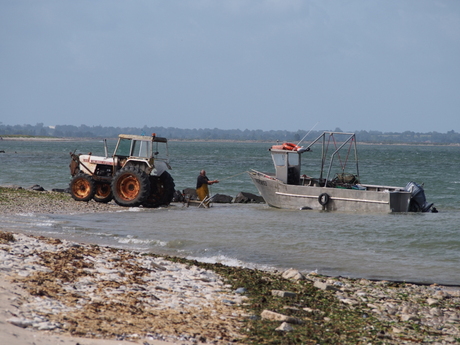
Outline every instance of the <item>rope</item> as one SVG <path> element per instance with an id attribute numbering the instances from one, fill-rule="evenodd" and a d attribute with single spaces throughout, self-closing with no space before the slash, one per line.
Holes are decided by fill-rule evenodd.
<path id="1" fill-rule="evenodd" d="M 297 146 L 300 146 L 300 144 L 306 137 L 318 124 L 318 121 L 305 135 L 298 143 Z"/>
<path id="2" fill-rule="evenodd" d="M 242 174 L 247 173 L 247 171 L 243 171 L 243 172 L 237 174 L 221 179 L 219 179 L 219 182 L 224 180 L 229 179 Z"/>

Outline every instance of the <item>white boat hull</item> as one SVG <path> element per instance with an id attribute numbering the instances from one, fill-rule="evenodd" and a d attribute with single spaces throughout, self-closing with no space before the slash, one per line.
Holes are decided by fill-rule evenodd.
<path id="1" fill-rule="evenodd" d="M 399 212 L 408 212 L 411 197 L 411 193 L 405 190 L 401 187 L 379 186 L 373 185 L 360 185 L 361 189 L 350 189 L 302 185 L 298 185 L 286 184 L 275 178 L 266 174 L 255 171 L 251 171 L 249 174 L 254 184 L 267 204 L 273 207 L 288 209 L 303 209 L 324 210 L 331 211 L 384 213 Z"/>

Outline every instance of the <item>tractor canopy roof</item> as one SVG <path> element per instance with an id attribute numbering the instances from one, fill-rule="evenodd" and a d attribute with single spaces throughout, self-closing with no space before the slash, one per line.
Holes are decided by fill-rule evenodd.
<path id="1" fill-rule="evenodd" d="M 167 141 L 167 139 L 163 137 L 157 137 L 154 132 L 151 136 L 135 135 L 123 134 L 119 134 L 119 139 L 127 139 L 143 141 L 158 142 L 162 142 L 166 143 Z"/>

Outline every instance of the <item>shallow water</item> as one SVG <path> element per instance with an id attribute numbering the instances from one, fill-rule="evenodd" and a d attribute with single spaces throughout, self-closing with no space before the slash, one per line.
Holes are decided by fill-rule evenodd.
<path id="1" fill-rule="evenodd" d="M 460 284 L 460 206 L 459 147 L 443 146 L 413 146 L 359 145 L 361 179 L 363 183 L 403 186 L 411 180 L 424 184 L 427 200 L 434 203 L 440 213 L 408 214 L 371 214 L 337 213 L 273 209 L 264 205 L 216 204 L 210 209 L 187 208 L 180 204 L 158 209 L 128 209 L 124 212 L 78 215 L 30 215 L 0 216 L 0 229 L 10 229 L 138 250 L 184 256 L 205 261 L 265 268 L 296 268 L 303 271 L 317 270 L 321 274 L 446 284 Z M 269 172 L 274 170 L 267 150 L 270 144 L 244 143 L 170 142 L 171 166 L 177 189 L 193 187 L 199 170 L 205 167 L 210 178 L 220 179 L 221 183 L 212 186 L 211 192 L 234 196 L 241 191 L 257 193 L 245 171 L 252 168 Z M 2 141 L 0 149 L 7 152 L 0 155 L 0 185 L 14 184 L 24 186 L 39 184 L 46 188 L 66 188 L 70 178 L 68 168 L 70 151 L 103 153 L 102 142 L 10 142 Z M 305 171 L 311 175 L 318 162 L 304 160 Z"/>

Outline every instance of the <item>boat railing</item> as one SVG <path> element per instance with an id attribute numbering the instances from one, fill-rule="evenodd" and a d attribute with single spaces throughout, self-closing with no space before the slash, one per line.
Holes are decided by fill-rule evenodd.
<path id="1" fill-rule="evenodd" d="M 396 192 L 405 191 L 405 188 L 403 187 L 389 186 L 381 185 L 361 184 L 359 185 L 363 187 L 367 190 L 372 191 L 381 191 Z"/>
<path id="2" fill-rule="evenodd" d="M 346 136 L 343 141 L 335 150 L 330 157 L 330 161 L 326 176 L 324 180 L 324 187 L 326 187 L 327 183 L 330 179 L 330 175 L 332 170 L 333 163 L 336 157 L 343 148 L 348 144 L 353 145 L 354 151 L 355 160 L 356 168 L 356 175 L 359 180 L 359 171 L 357 149 L 356 142 L 355 133 L 339 132 L 332 132 L 324 131 L 318 138 L 313 141 L 307 146 L 305 151 L 310 151 L 311 147 L 322 139 L 322 158 L 320 175 L 320 179 L 323 180 L 324 170 L 327 157 L 327 153 L 329 144 L 332 139 L 335 145 L 336 143 L 334 135 Z M 348 160 L 349 152 L 348 150 L 347 155 L 345 161 L 345 165 Z M 328 136 L 328 140 L 326 142 L 326 136 Z M 345 166 L 342 166 L 342 170 L 344 170 Z"/>

